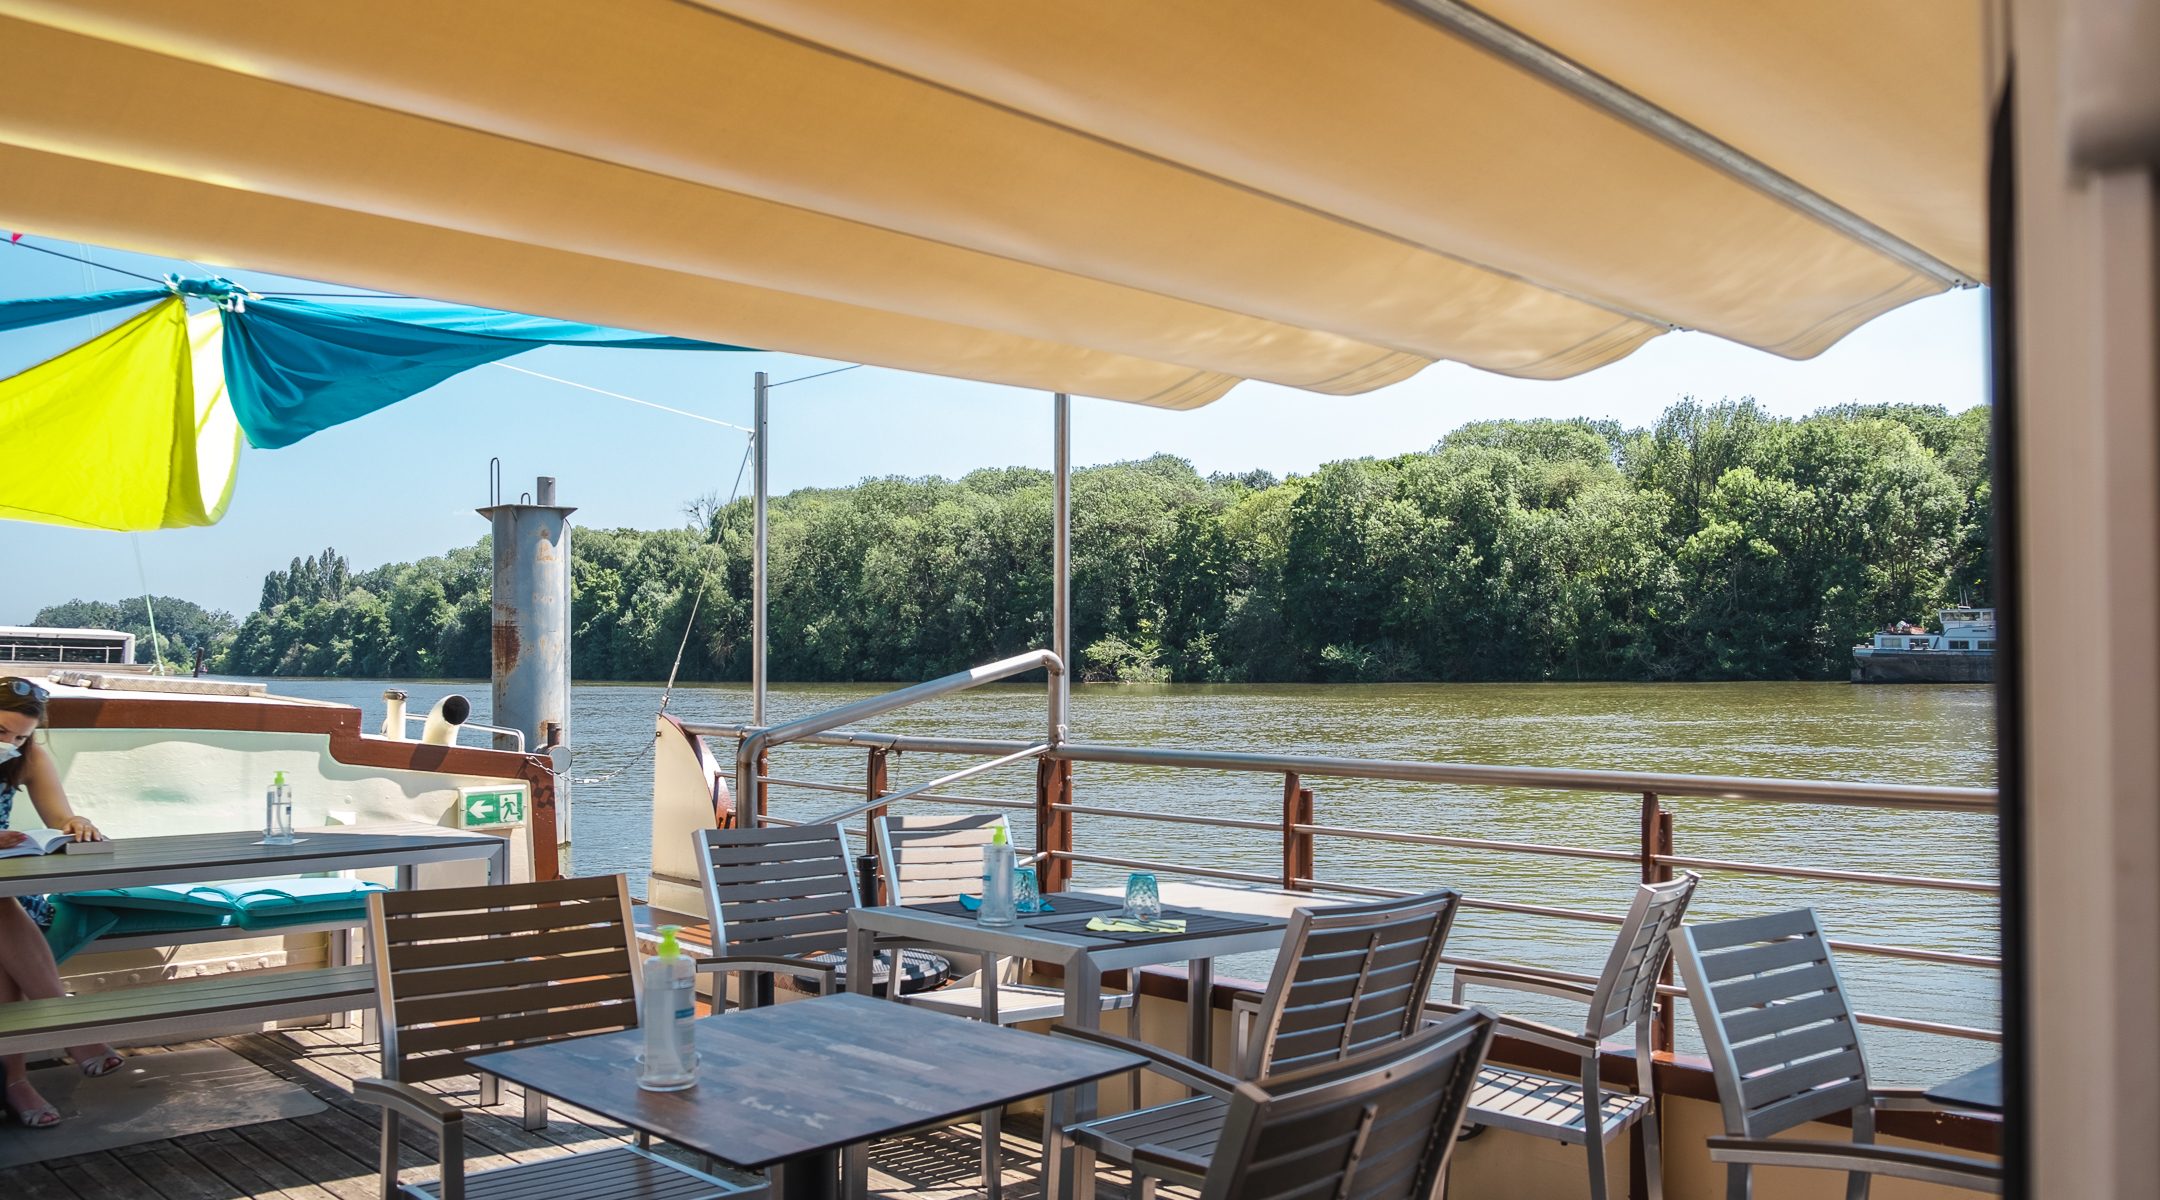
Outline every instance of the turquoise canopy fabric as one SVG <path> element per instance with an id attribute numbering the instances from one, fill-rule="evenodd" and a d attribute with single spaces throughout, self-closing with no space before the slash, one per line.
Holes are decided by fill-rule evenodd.
<path id="1" fill-rule="evenodd" d="M 481 308 L 418 302 L 324 302 L 271 297 L 250 299 L 226 313 L 225 366 L 232 404 L 251 445 L 264 448 L 284 447 L 321 430 L 354 419 L 411 396 L 468 369 L 549 344 L 662 350 L 745 351 L 752 348 L 659 336 Z"/>
<path id="2" fill-rule="evenodd" d="M 223 366 L 232 409 L 250 445 L 276 449 L 403 400 L 466 370 L 546 345 L 735 352 L 754 348 L 661 336 L 469 306 L 395 300 L 327 300 L 256 296 L 224 279 L 175 279 L 168 286 L 0 302 L 0 332 L 153 303 L 177 293 L 222 304 Z"/>
<path id="3" fill-rule="evenodd" d="M 166 298 L 172 292 L 162 288 L 143 288 L 78 295 L 26 299 L 0 302 L 0 332 L 4 332 L 124 308 L 147 305 Z"/>

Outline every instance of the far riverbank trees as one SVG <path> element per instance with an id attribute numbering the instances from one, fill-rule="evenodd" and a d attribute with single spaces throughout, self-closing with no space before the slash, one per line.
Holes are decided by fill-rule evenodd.
<path id="1" fill-rule="evenodd" d="M 1425 452 L 1328 464 L 1309 476 L 1278 480 L 1263 472 L 1205 477 L 1171 456 L 1081 469 L 1074 478 L 1074 631 L 1082 677 L 1137 681 L 1306 681 L 1840 678 L 1852 645 L 1889 619 L 1931 618 L 1937 604 L 1988 599 L 1987 411 L 1903 405 L 1837 407 L 1800 419 L 1775 418 L 1748 401 L 1708 404 L 1687 400 L 1644 430 L 1585 420 L 1476 422 Z M 1050 608 L 1050 478 L 1043 470 L 1003 467 L 946 478 L 889 478 L 781 496 L 772 503 L 771 672 L 782 680 L 917 680 L 1046 643 Z M 489 668 L 488 553 L 485 542 L 431 558 L 355 572 L 332 550 L 269 576 L 260 606 L 225 644 L 220 667 L 235 674 L 483 677 Z M 664 678 L 701 582 L 705 585 L 681 672 L 688 680 L 748 677 L 750 512 L 748 502 L 693 504 L 697 527 L 652 532 L 579 528 L 573 540 L 575 676 L 588 679 Z"/>

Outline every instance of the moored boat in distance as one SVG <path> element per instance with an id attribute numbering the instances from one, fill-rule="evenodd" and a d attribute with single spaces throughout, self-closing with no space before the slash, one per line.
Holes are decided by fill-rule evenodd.
<path id="1" fill-rule="evenodd" d="M 149 668 L 136 662 L 137 635 L 117 630 L 36 626 L 0 626 L 0 673 L 15 673 L 18 666 L 44 671 L 93 667 L 103 672 L 146 672 Z"/>
<path id="2" fill-rule="evenodd" d="M 1914 625 L 1896 625 L 1874 635 L 1870 643 L 1854 647 L 1853 683 L 1992 683 L 1997 621 L 1992 608 L 1957 607 L 1940 610 L 1941 633 L 1931 633 Z"/>

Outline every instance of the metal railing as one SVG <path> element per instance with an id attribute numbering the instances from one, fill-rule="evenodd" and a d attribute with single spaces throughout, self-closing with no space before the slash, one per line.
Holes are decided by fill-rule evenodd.
<path id="1" fill-rule="evenodd" d="M 1049 650 L 1035 650 L 774 726 L 763 727 L 717 726 L 685 723 L 683 727 L 692 736 L 729 736 L 737 738 L 735 794 L 740 797 L 758 797 L 755 811 L 762 824 L 767 816 L 762 782 L 769 773 L 762 767 L 768 751 L 783 744 L 805 740 L 845 725 L 943 696 L 1039 669 L 1049 676 L 1047 710 L 1050 742 L 1059 739 L 1064 722 L 1064 692 L 1059 685 L 1066 666 L 1057 654 Z"/>
<path id="2" fill-rule="evenodd" d="M 805 745 L 862 749 L 871 758 L 864 788 L 757 773 L 757 784 L 859 794 L 864 801 L 831 819 L 843 819 L 905 800 L 1034 811 L 1046 889 L 1064 885 L 1076 863 L 1347 895 L 1397 896 L 1408 891 L 1321 877 L 1314 864 L 1320 839 L 1416 845 L 1633 865 L 1643 882 L 1661 882 L 1680 870 L 1997 896 L 1995 881 L 1686 855 L 1675 851 L 1669 797 L 1707 798 L 1752 804 L 1800 804 L 1993 815 L 1997 795 L 1990 789 L 1425 762 L 1061 742 L 1045 745 L 998 739 L 916 737 L 849 729 L 835 721 L 787 739 Z M 1540 789 L 1627 796 L 1639 819 L 1638 845 L 1629 850 L 1371 828 L 1317 821 L 1310 777 L 1464 786 Z M 1284 801 L 1279 821 L 1075 803 L 1069 790 L 1074 762 L 1280 776 Z M 1089 852 L 1074 846 L 1073 816 L 1273 833 L 1280 839 L 1283 865 L 1279 873 Z M 1034 803 L 936 791 L 955 778 L 1030 758 L 1039 760 Z M 887 788 L 886 756 L 900 751 L 990 758 L 987 762 L 896 793 Z M 1839 952 L 1893 960 L 1995 970 L 2002 964 L 1994 955 L 1858 941 L 1831 941 Z M 1464 908 L 1608 926 L 1622 924 L 1618 914 L 1468 895 Z M 1960 1038 L 1999 1041 L 1998 1030 L 1906 1016 L 1862 1012 L 1858 1018 L 1871 1025 Z M 1454 966 L 1499 968 L 1582 982 L 1594 978 L 1537 966 L 1449 956 L 1442 960 Z M 690 726 L 693 733 L 748 740 L 760 732 L 752 726 Z M 1669 1049 L 1671 1005 L 1660 1042 Z"/>

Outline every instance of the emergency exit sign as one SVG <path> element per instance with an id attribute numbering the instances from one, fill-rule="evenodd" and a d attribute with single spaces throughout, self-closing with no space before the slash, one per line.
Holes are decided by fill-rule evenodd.
<path id="1" fill-rule="evenodd" d="M 528 791 L 523 785 L 510 787 L 460 788 L 460 826 L 467 829 L 494 828 L 524 825 L 527 821 Z"/>

